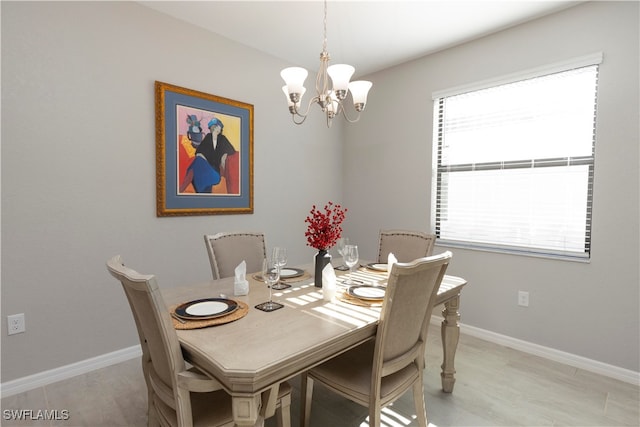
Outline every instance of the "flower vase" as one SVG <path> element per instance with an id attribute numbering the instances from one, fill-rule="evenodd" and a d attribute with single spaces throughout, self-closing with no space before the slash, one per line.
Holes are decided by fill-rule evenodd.
<path id="1" fill-rule="evenodd" d="M 322 272 L 326 265 L 330 264 L 331 260 L 331 255 L 325 250 L 319 250 L 317 254 L 315 255 L 314 260 L 314 281 L 315 287 L 322 288 Z"/>

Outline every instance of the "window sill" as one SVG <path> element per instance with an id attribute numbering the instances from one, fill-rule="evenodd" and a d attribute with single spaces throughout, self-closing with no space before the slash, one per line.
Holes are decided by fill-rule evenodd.
<path id="1" fill-rule="evenodd" d="M 443 240 L 437 239 L 435 243 L 436 247 L 465 249 L 469 250 L 519 256 L 522 256 L 555 260 L 564 261 L 584 263 L 586 264 L 590 263 L 590 255 L 581 255 L 577 254 L 573 255 L 569 254 L 538 251 L 533 249 L 521 248 L 510 248 L 498 246 L 485 245 L 475 244 L 467 242 L 460 242 Z"/>

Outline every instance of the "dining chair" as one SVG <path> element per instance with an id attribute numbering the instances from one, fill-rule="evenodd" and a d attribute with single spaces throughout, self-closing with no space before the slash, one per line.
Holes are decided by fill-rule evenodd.
<path id="1" fill-rule="evenodd" d="M 416 259 L 432 255 L 435 241 L 435 235 L 425 233 L 420 231 L 400 230 L 381 230 L 379 236 L 379 246 L 378 263 L 387 263 L 389 253 L 392 252 L 399 262 L 409 262 Z"/>
<path id="2" fill-rule="evenodd" d="M 162 297 L 154 275 L 143 275 L 125 266 L 119 255 L 110 259 L 107 263 L 108 270 L 122 285 L 131 308 L 141 344 L 143 372 L 148 389 L 148 426 L 209 426 L 230 427 L 234 425 L 231 397 L 217 380 L 204 374 L 193 367 L 187 368 L 170 315 Z M 286 382 L 280 384 L 276 406 L 277 426 L 282 427 L 290 427 L 291 386 Z"/>
<path id="3" fill-rule="evenodd" d="M 235 268 L 244 260 L 246 263 L 246 273 L 253 273 L 261 271 L 263 261 L 266 257 L 266 247 L 264 234 L 259 232 L 222 232 L 212 235 L 205 235 L 204 238 L 211 266 L 213 279 L 217 280 L 222 278 L 235 276 Z"/>
<path id="4" fill-rule="evenodd" d="M 369 427 L 380 427 L 381 408 L 396 400 L 412 387 L 416 414 L 420 426 L 427 427 L 427 421 L 423 385 L 423 372 L 425 365 L 425 348 L 429 322 L 436 295 L 451 257 L 451 251 L 430 257 L 424 257 L 411 262 L 394 264 L 391 269 L 375 338 L 341 354 L 303 373 L 301 385 L 301 419 L 305 427 L 309 425 L 314 381 L 318 381 L 331 390 L 354 402 L 369 408 Z"/>

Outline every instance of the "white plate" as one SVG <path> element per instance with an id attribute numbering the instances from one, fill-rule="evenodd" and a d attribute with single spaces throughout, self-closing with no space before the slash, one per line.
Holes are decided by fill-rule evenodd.
<path id="1" fill-rule="evenodd" d="M 304 274 L 304 270 L 297 269 L 293 268 L 283 268 L 280 273 L 280 277 L 283 279 L 296 277 L 300 276 Z"/>
<path id="2" fill-rule="evenodd" d="M 227 315 L 233 312 L 239 307 L 236 301 L 223 298 L 205 298 L 184 303 L 175 308 L 175 314 L 179 317 L 186 320 L 206 320 Z"/>
<path id="3" fill-rule="evenodd" d="M 388 264 L 384 263 L 369 263 L 371 264 L 367 264 L 367 268 L 369 268 L 376 271 L 381 271 L 386 272 L 388 269 Z"/>
<path id="4" fill-rule="evenodd" d="M 351 286 L 348 290 L 349 294 L 358 298 L 366 300 L 380 300 L 384 299 L 385 293 L 385 288 L 377 286 L 365 285 L 358 286 Z"/>
<path id="5" fill-rule="evenodd" d="M 186 308 L 185 313 L 194 316 L 210 316 L 218 314 L 228 310 L 229 306 L 227 303 L 219 301 L 207 301 L 194 304 Z"/>

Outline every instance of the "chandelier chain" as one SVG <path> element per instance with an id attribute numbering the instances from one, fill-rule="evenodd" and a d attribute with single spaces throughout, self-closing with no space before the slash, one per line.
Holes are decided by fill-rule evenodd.
<path id="1" fill-rule="evenodd" d="M 323 53 L 326 53 L 327 49 L 327 1 L 325 0 L 324 3 L 324 15 L 323 26 L 324 34 L 323 32 L 324 37 L 323 42 Z"/>

